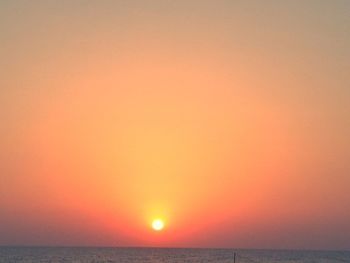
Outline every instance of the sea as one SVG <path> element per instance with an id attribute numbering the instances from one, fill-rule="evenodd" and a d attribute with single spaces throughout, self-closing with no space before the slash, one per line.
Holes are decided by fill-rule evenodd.
<path id="1" fill-rule="evenodd" d="M 208 249 L 186 248 L 114 248 L 110 247 L 106 248 L 74 247 L 0 247 L 0 263 L 4 262 L 9 263 L 13 262 L 34 263 L 55 262 L 53 263 L 69 262 L 80 263 L 91 262 L 95 263 L 99 262 L 138 263 L 172 263 L 176 262 L 187 263 L 227 262 L 246 263 L 311 263 L 350 262 L 350 251 L 318 251 L 296 250 L 258 250 L 236 249 Z"/>

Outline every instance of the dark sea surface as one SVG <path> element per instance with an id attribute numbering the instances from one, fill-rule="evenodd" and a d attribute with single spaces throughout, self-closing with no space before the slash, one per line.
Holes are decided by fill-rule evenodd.
<path id="1" fill-rule="evenodd" d="M 120 263 L 141 262 L 157 263 L 166 262 L 234 262 L 233 253 L 236 252 L 236 263 L 256 263 L 254 262 L 269 263 L 281 262 L 290 263 L 316 263 L 339 262 L 350 262 L 350 251 L 308 251 L 286 250 L 243 250 L 239 249 L 235 250 L 227 249 L 191 249 L 163 248 L 98 248 L 76 247 L 0 247 L 0 262 L 56 262 L 122 262 Z"/>

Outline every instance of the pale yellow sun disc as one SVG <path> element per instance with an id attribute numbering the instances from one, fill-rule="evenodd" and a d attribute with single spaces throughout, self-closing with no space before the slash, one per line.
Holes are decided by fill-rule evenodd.
<path id="1" fill-rule="evenodd" d="M 160 219 L 157 219 L 153 220 L 152 224 L 152 228 L 156 231 L 159 231 L 163 229 L 164 227 L 164 222 Z"/>

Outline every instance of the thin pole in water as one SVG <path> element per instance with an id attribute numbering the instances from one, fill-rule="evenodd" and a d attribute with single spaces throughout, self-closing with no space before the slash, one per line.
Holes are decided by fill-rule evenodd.
<path id="1" fill-rule="evenodd" d="M 236 253 L 235 252 L 233 253 L 234 263 L 236 262 Z"/>

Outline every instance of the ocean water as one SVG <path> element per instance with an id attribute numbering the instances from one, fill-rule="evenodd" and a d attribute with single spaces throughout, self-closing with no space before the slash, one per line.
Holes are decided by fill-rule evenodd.
<path id="1" fill-rule="evenodd" d="M 242 250 L 220 249 L 188 249 L 166 248 L 98 248 L 76 247 L 0 247 L 0 262 L 21 262 L 25 263 L 62 262 L 112 262 L 129 263 L 133 262 L 166 263 L 180 262 L 183 263 L 199 262 L 203 263 L 210 262 L 233 262 L 233 253 L 236 252 L 236 263 L 253 263 L 257 262 L 264 263 L 307 263 L 350 262 L 350 251 L 308 251 L 286 250 Z"/>

